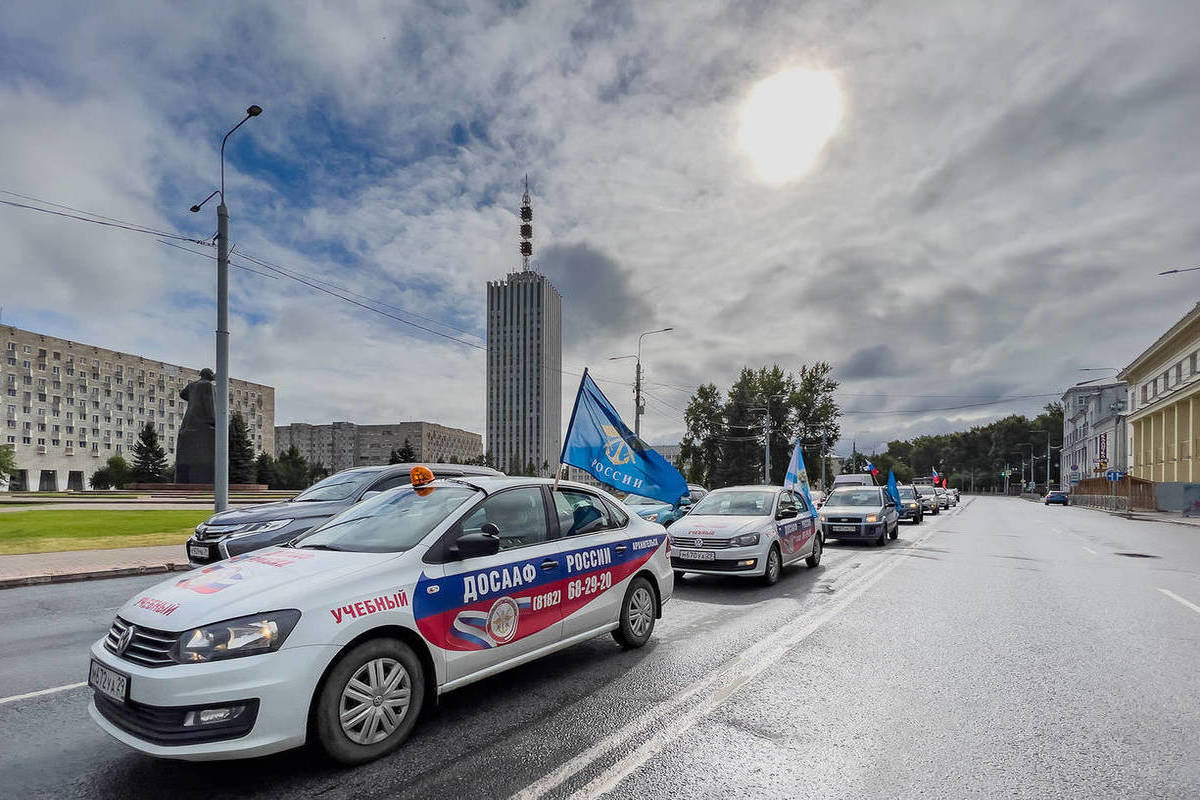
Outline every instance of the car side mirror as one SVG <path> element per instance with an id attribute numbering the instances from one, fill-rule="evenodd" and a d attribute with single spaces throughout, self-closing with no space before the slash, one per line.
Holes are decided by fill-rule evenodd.
<path id="1" fill-rule="evenodd" d="M 368 490 L 361 496 L 360 501 L 364 501 L 378 495 L 382 493 L 380 490 Z"/>
<path id="2" fill-rule="evenodd" d="M 461 560 L 485 556 L 495 555 L 500 549 L 499 527 L 491 523 L 485 523 L 479 533 L 463 534 L 450 548 L 451 555 Z"/>
<path id="3" fill-rule="evenodd" d="M 782 519 L 797 515 L 798 511 L 796 506 L 786 505 L 779 508 L 776 514 L 776 519 Z"/>

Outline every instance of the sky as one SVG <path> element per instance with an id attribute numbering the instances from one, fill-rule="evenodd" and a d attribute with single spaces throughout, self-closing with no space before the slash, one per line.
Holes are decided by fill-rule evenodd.
<path id="1" fill-rule="evenodd" d="M 634 351 L 638 331 L 675 327 L 644 341 L 648 441 L 677 443 L 690 388 L 710 380 L 725 390 L 743 365 L 831 363 L 838 379 L 844 441 L 867 451 L 892 439 L 963 429 L 1011 413 L 1033 413 L 1072 383 L 1102 374 L 1078 369 L 1127 365 L 1197 301 L 1200 272 L 1157 278 L 1162 269 L 1200 264 L 1200 169 L 1195 132 L 1200 129 L 1200 4 L 1186 0 L 1015 2 L 528 2 L 88 3 L 0 1 L 0 189 L 199 239 L 213 237 L 216 210 L 188 211 L 217 185 L 219 140 L 253 102 L 266 109 L 229 138 L 225 183 L 236 264 L 231 276 L 231 373 L 276 388 L 276 422 L 428 420 L 484 432 L 485 282 L 519 268 L 517 221 L 523 177 L 529 174 L 535 219 L 534 263 L 564 294 L 564 369 L 591 368 L 618 409 L 632 416 L 632 362 L 607 359 Z M 0 205 L 0 303 L 3 323 L 196 367 L 212 364 L 215 305 L 212 248 L 188 244 L 191 254 L 149 236 Z M 798 69 L 819 74 L 839 92 L 838 114 L 809 94 L 767 101 L 765 116 L 803 148 L 813 130 L 824 131 L 801 167 L 788 170 L 748 148 L 744 125 L 763 82 Z M 262 270 L 239 253 L 313 276 L 390 315 L 378 314 Z M 565 421 L 577 380 L 563 378 Z"/>

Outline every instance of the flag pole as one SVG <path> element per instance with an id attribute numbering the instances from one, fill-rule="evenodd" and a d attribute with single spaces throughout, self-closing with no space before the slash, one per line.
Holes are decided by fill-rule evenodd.
<path id="1" fill-rule="evenodd" d="M 574 423 L 579 404 L 579 400 L 583 390 L 584 383 L 587 379 L 589 369 L 585 366 L 577 394 L 560 453 L 560 459 L 556 470 L 555 479 L 552 489 L 552 493 L 557 490 L 561 478 L 563 463 L 563 459 Z"/>

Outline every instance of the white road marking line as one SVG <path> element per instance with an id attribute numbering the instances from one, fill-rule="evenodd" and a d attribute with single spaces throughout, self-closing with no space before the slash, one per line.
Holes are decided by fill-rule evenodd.
<path id="1" fill-rule="evenodd" d="M 1087 552 L 1093 555 L 1097 555 L 1097 552 L 1088 547 L 1084 546 L 1081 545 L 1082 549 L 1083 549 Z"/>
<path id="2" fill-rule="evenodd" d="M 1169 590 L 1164 588 L 1158 588 L 1159 591 L 1174 600 L 1187 607 L 1195 612 L 1200 613 L 1200 606 L 1193 603 Z"/>
<path id="3" fill-rule="evenodd" d="M 4 704 L 60 692 L 83 687 L 87 685 L 86 681 L 71 684 L 39 690 L 31 692 L 0 698 L 0 704 Z"/>
<path id="4" fill-rule="evenodd" d="M 885 575 L 906 560 L 896 558 L 889 560 L 857 580 L 827 609 L 798 630 L 791 627 L 809 615 L 799 615 L 776 631 L 689 688 L 649 708 L 624 726 L 512 796 L 509 800 L 534 800 L 554 790 L 606 754 L 625 744 L 648 728 L 673 717 L 674 710 L 711 688 L 712 694 L 676 718 L 673 725 L 669 724 L 578 792 L 572 797 L 593 797 L 606 793 L 748 681 L 782 658 L 790 649 L 833 618 Z M 909 545 L 916 547 L 939 530 L 933 529 Z"/>

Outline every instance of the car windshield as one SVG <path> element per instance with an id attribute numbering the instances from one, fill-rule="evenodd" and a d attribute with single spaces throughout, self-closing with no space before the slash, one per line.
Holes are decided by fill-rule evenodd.
<path id="1" fill-rule="evenodd" d="M 917 487 L 917 491 L 920 495 L 925 496 L 932 496 L 936 494 L 933 488 L 928 486 L 920 486 L 922 487 Z"/>
<path id="2" fill-rule="evenodd" d="M 468 486 L 450 485 L 419 490 L 408 487 L 384 493 L 363 502 L 334 517 L 322 526 L 296 540 L 293 545 L 299 549 L 319 549 L 358 552 L 403 552 L 417 544 L 446 518 L 472 498 L 482 495 L 482 491 Z"/>
<path id="3" fill-rule="evenodd" d="M 322 480 L 307 489 L 295 498 L 293 502 L 305 502 L 336 501 L 350 498 L 361 488 L 378 477 L 378 472 L 374 471 L 356 472 L 338 473 Z"/>
<path id="4" fill-rule="evenodd" d="M 715 516 L 762 516 L 770 514 L 775 494 L 774 492 L 759 490 L 734 490 L 709 493 L 694 506 L 690 514 L 696 516 L 706 515 Z"/>
<path id="5" fill-rule="evenodd" d="M 875 489 L 834 489 L 827 501 L 826 506 L 879 506 L 881 503 L 879 491 Z"/>
<path id="6" fill-rule="evenodd" d="M 916 493 L 913 488 L 907 487 L 899 487 L 898 491 L 899 495 L 902 499 L 913 499 L 916 497 Z"/>
<path id="7" fill-rule="evenodd" d="M 630 494 L 622 501 L 627 505 L 663 505 L 662 501 L 638 495 Z"/>

